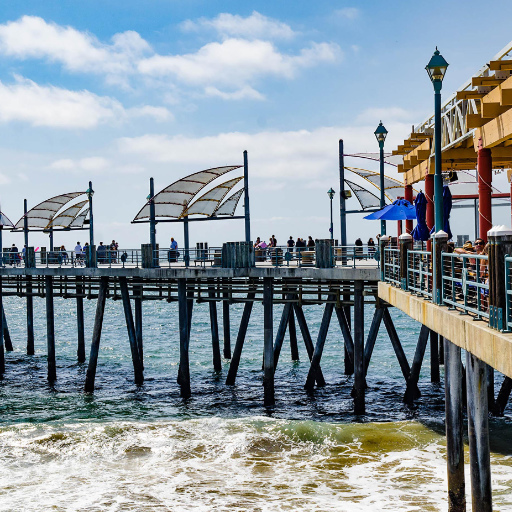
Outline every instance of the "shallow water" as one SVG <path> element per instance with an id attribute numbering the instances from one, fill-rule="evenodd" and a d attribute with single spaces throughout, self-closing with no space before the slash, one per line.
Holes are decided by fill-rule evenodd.
<path id="1" fill-rule="evenodd" d="M 225 361 L 222 376 L 212 371 L 208 306 L 194 305 L 191 352 L 192 399 L 182 401 L 176 379 L 179 353 L 176 303 L 144 302 L 144 346 L 145 384 L 138 389 L 133 383 L 133 372 L 121 303 L 107 301 L 94 396 L 82 393 L 86 366 L 77 364 L 74 301 L 56 299 L 57 383 L 51 389 L 46 381 L 44 300 L 35 299 L 36 356 L 25 356 L 25 311 L 21 299 L 8 298 L 5 305 L 15 351 L 7 354 L 7 372 L 0 384 L 0 510 L 248 510 L 253 511 L 308 510 L 446 510 L 446 469 L 444 455 L 444 392 L 442 386 L 429 384 L 428 349 L 419 383 L 422 396 L 412 410 L 403 405 L 404 382 L 385 329 L 381 329 L 368 374 L 367 416 L 355 418 L 350 393 L 353 379 L 343 376 L 343 343 L 338 324 L 332 321 L 321 366 L 328 385 L 308 395 L 303 388 L 308 369 L 307 356 L 298 334 L 301 362 L 291 363 L 286 337 L 276 374 L 276 409 L 267 411 L 262 404 L 262 306 L 255 305 L 235 387 L 224 386 L 229 361 Z M 512 422 L 507 418 L 491 420 L 493 491 L 496 510 L 512 509 Z M 409 361 L 414 352 L 420 326 L 394 309 L 392 314 Z M 318 332 L 322 311 L 321 307 L 304 308 L 312 335 Z M 86 340 L 91 338 L 95 301 L 86 302 Z M 233 305 L 232 310 L 232 336 L 233 341 L 243 306 Z M 366 306 L 367 327 L 371 323 L 372 306 Z M 277 329 L 281 311 L 277 308 L 274 316 Z"/>

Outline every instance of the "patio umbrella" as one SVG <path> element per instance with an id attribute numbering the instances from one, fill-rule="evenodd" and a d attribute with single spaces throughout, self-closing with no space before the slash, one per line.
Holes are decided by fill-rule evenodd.
<path id="1" fill-rule="evenodd" d="M 449 241 L 453 236 L 450 227 L 449 219 L 450 217 L 452 206 L 452 195 L 449 187 L 445 185 L 443 188 L 443 229 L 448 235 Z M 435 225 L 430 232 L 431 235 L 435 232 Z"/>
<path id="2" fill-rule="evenodd" d="M 426 223 L 426 218 L 427 200 L 423 192 L 421 190 L 416 197 L 415 204 L 416 218 L 417 222 L 415 227 L 412 232 L 413 239 L 417 241 L 427 241 L 429 238 L 429 232 L 428 227 Z"/>
<path id="3" fill-rule="evenodd" d="M 411 220 L 416 218 L 416 213 L 414 208 L 409 201 L 402 199 L 398 199 L 391 204 L 376 212 L 373 213 L 363 218 L 367 220 Z"/>

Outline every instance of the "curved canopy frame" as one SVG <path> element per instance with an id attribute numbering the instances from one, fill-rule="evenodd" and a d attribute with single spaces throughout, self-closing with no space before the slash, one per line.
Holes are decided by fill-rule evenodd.
<path id="1" fill-rule="evenodd" d="M 209 216 L 212 216 L 219 207 L 225 197 L 243 178 L 242 177 L 238 177 L 220 184 L 205 193 L 198 199 L 193 202 L 184 212 L 181 217 L 197 214 Z"/>
<path id="2" fill-rule="evenodd" d="M 82 229 L 86 218 L 89 213 L 90 208 L 85 208 L 81 213 L 76 216 L 70 224 L 69 227 L 71 229 Z"/>
<path id="3" fill-rule="evenodd" d="M 163 189 L 152 198 L 155 205 L 155 213 L 157 218 L 168 217 L 180 219 L 178 218 L 182 217 L 190 203 L 196 194 L 212 181 L 226 173 L 242 167 L 240 164 L 235 166 L 226 166 L 213 168 L 197 172 L 175 182 Z M 150 218 L 150 198 L 140 211 L 137 214 L 132 222 Z"/>
<path id="4" fill-rule="evenodd" d="M 5 228 L 9 229 L 13 229 L 14 227 L 14 225 L 8 217 L 2 212 L 0 212 L 0 229 L 5 229 Z"/>
<path id="5" fill-rule="evenodd" d="M 88 199 L 75 204 L 68 208 L 58 215 L 51 220 L 47 226 L 47 229 L 52 228 L 58 227 L 69 228 L 82 209 L 88 202 Z"/>
<path id="6" fill-rule="evenodd" d="M 46 229 L 50 222 L 60 209 L 70 201 L 81 195 L 85 194 L 85 192 L 73 192 L 52 197 L 40 203 L 30 210 L 15 224 L 15 229 L 24 229 L 24 218 L 27 217 L 28 228 Z"/>
<path id="7" fill-rule="evenodd" d="M 365 188 L 355 183 L 348 180 L 344 180 L 349 186 L 358 200 L 363 210 L 370 208 L 380 207 L 380 198 Z"/>
<path id="8" fill-rule="evenodd" d="M 224 201 L 216 210 L 213 215 L 216 216 L 231 216 L 233 217 L 238 204 L 241 197 L 245 190 L 244 187 L 233 194 Z"/>

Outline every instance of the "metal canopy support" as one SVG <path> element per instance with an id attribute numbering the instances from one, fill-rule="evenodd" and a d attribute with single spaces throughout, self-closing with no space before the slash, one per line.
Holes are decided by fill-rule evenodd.
<path id="1" fill-rule="evenodd" d="M 248 155 L 246 149 L 243 154 L 244 158 L 244 206 L 245 228 L 245 241 L 247 242 L 251 241 L 250 224 L 249 194 L 248 171 Z"/>
<path id="2" fill-rule="evenodd" d="M 158 267 L 158 259 L 156 253 L 156 219 L 154 197 L 154 180 L 151 176 L 150 181 L 150 242 L 152 250 L 152 255 L 153 267 Z"/>
<path id="3" fill-rule="evenodd" d="M 343 141 L 341 138 L 339 141 L 339 169 L 340 191 L 340 217 L 341 239 L 340 237 L 341 246 L 344 247 L 347 245 L 346 220 L 346 208 L 344 191 L 345 185 L 345 177 L 344 172 L 345 168 L 344 163 L 344 146 Z"/>

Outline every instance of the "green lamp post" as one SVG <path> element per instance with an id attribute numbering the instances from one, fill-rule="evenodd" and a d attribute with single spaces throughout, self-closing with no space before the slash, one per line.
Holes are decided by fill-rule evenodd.
<path id="1" fill-rule="evenodd" d="M 330 199 L 330 230 L 329 228 L 330 234 L 330 239 L 333 240 L 333 200 L 335 193 L 335 191 L 331 188 L 330 188 L 327 193 Z"/>
<path id="2" fill-rule="evenodd" d="M 435 232 L 439 231 L 443 229 L 443 185 L 442 181 L 441 138 L 442 127 L 441 126 L 441 94 L 442 84 L 448 65 L 436 47 L 436 50 L 425 68 L 434 86 L 435 98 L 435 117 L 434 134 L 435 156 L 434 196 L 435 212 Z"/>
<path id="3" fill-rule="evenodd" d="M 88 198 L 89 204 L 89 240 L 88 259 L 89 267 L 96 267 L 95 256 L 93 252 L 94 240 L 94 234 L 93 203 L 93 199 L 94 191 L 92 187 L 92 183 L 93 182 L 89 181 L 89 188 L 85 191 Z"/>
<path id="4" fill-rule="evenodd" d="M 378 126 L 374 133 L 379 145 L 380 155 L 380 207 L 381 209 L 385 207 L 385 196 L 384 173 L 384 143 L 388 132 L 384 126 L 381 121 Z M 386 221 L 381 219 L 381 236 L 386 235 Z"/>

